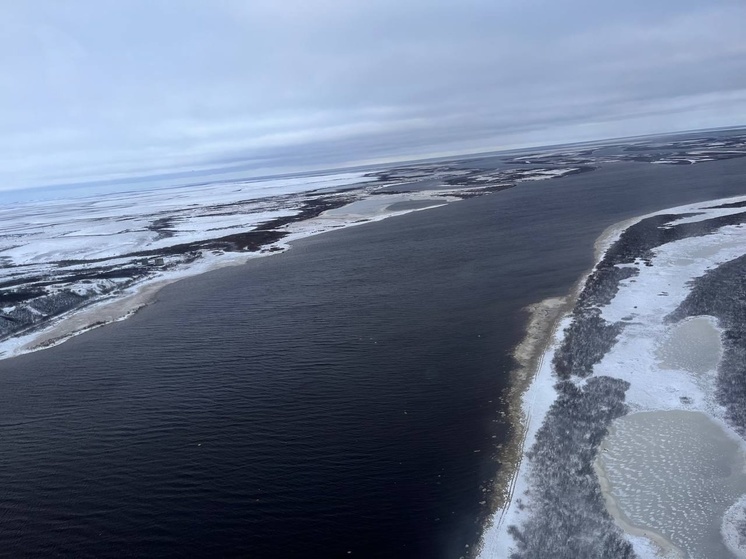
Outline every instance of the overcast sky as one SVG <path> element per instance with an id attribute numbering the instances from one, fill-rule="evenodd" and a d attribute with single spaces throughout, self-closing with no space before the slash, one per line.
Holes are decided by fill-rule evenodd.
<path id="1" fill-rule="evenodd" d="M 241 165 L 262 170 L 333 166 L 364 161 L 494 149 L 688 129 L 746 124 L 746 3 L 742 0 L 452 0 L 0 0 L 0 190 L 220 165 Z"/>

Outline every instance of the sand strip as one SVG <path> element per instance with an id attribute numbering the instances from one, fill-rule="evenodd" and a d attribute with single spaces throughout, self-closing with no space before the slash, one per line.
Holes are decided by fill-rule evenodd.
<path id="1" fill-rule="evenodd" d="M 532 406 L 525 401 L 525 397 L 546 359 L 552 352 L 552 347 L 563 319 L 571 312 L 589 276 L 595 268 L 595 265 L 584 273 L 567 296 L 560 298 L 550 298 L 524 308 L 530 315 L 525 337 L 514 351 L 513 355 L 519 365 L 512 375 L 510 392 L 501 402 L 507 406 L 507 417 L 512 429 L 510 440 L 499 449 L 498 461 L 502 466 L 496 477 L 492 507 L 495 513 L 484 526 L 482 537 L 476 551 L 476 557 L 481 554 L 488 533 L 500 530 L 514 502 L 516 486 L 525 455 L 528 450 L 527 436 L 532 424 Z M 594 254 L 597 263 L 606 251 L 627 228 L 645 217 L 640 216 L 613 224 L 605 229 L 594 244 Z"/>
<path id="2" fill-rule="evenodd" d="M 516 474 L 524 453 L 524 445 L 530 418 L 524 413 L 523 396 L 533 381 L 542 364 L 544 357 L 557 329 L 560 319 L 570 308 L 569 298 L 550 298 L 526 308 L 530 315 L 525 338 L 516 348 L 513 355 L 520 366 L 512 373 L 511 387 L 503 402 L 507 408 L 506 414 L 512 429 L 510 440 L 501 447 L 499 457 L 501 468 L 496 478 L 493 506 L 495 510 L 505 508 L 512 498 L 515 484 Z"/>

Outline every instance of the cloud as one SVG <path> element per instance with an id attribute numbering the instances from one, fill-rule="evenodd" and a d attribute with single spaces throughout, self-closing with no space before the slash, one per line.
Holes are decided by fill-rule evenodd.
<path id="1" fill-rule="evenodd" d="M 726 0 L 628 1 L 624 5 L 575 0 L 558 3 L 540 0 L 378 1 L 318 0 L 212 0 L 132 0 L 125 2 L 31 0 L 7 6 L 0 27 L 0 190 L 245 162 L 247 167 L 281 169 L 332 166 L 360 161 L 535 144 L 700 127 L 746 124 L 746 44 L 743 40 L 744 3 Z"/>

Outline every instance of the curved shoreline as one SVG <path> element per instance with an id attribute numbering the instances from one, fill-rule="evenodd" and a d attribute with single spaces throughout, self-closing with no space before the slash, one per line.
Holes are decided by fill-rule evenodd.
<path id="1" fill-rule="evenodd" d="M 616 222 L 605 229 L 594 242 L 594 265 L 581 276 L 571 291 L 564 299 L 563 312 L 554 317 L 555 322 L 543 338 L 543 343 L 536 343 L 532 329 L 541 316 L 537 310 L 552 299 L 538 303 L 527 308 L 533 313 L 528 325 L 525 338 L 516 348 L 516 359 L 521 365 L 514 373 L 515 388 L 511 390 L 510 403 L 511 421 L 517 419 L 522 425 L 514 425 L 517 434 L 512 444 L 521 448 L 510 448 L 507 460 L 501 454 L 498 458 L 507 471 L 498 475 L 496 482 L 501 485 L 496 492 L 495 511 L 485 524 L 478 548 L 477 557 L 492 557 L 496 550 L 504 551 L 512 547 L 512 537 L 506 533 L 505 520 L 514 513 L 513 507 L 523 508 L 516 501 L 516 488 L 524 474 L 525 455 L 531 446 L 531 431 L 535 431 L 537 421 L 542 424 L 543 418 L 535 415 L 534 404 L 528 397 L 537 382 L 545 362 L 552 357 L 557 332 L 563 321 L 572 310 L 588 278 L 603 258 L 606 252 L 620 237 L 625 230 L 646 218 L 663 213 L 676 211 L 680 212 L 705 204 L 726 203 L 733 200 L 741 200 L 745 196 L 736 196 L 682 205 L 651 212 Z M 681 550 L 661 536 L 629 525 L 619 515 L 613 514 L 613 518 L 627 535 L 646 537 L 655 544 L 665 557 L 681 557 Z M 608 503 L 612 496 L 604 489 L 604 499 Z M 526 350 L 536 353 L 519 357 Z M 598 465 L 593 468 L 598 472 Z"/>
<path id="2" fill-rule="evenodd" d="M 500 448 L 499 460 L 502 467 L 495 480 L 495 493 L 493 506 L 497 509 L 503 509 L 510 501 L 514 492 L 517 471 L 521 460 L 530 417 L 526 415 L 522 399 L 539 369 L 545 356 L 545 349 L 556 333 L 561 319 L 570 308 L 571 297 L 550 298 L 524 308 L 530 315 L 526 331 L 526 336 L 514 351 L 513 355 L 520 366 L 512 373 L 513 379 L 507 398 L 507 417 L 513 431 L 509 441 Z"/>
<path id="3" fill-rule="evenodd" d="M 485 538 L 489 531 L 501 529 L 514 501 L 516 487 L 526 452 L 529 446 L 527 439 L 533 420 L 532 407 L 526 399 L 527 395 L 551 353 L 562 323 L 572 311 L 585 283 L 606 251 L 618 238 L 624 230 L 646 216 L 642 215 L 617 222 L 605 229 L 594 243 L 594 263 L 575 283 L 568 294 L 563 297 L 551 297 L 528 306 L 523 310 L 529 313 L 525 337 L 515 348 L 513 355 L 519 365 L 511 374 L 511 386 L 507 400 L 508 417 L 513 433 L 508 443 L 503 445 L 497 458 L 502 467 L 495 479 L 495 488 L 493 504 L 493 513 L 484 524 L 475 556 L 480 558 L 485 547 Z"/>
<path id="4" fill-rule="evenodd" d="M 12 337 L 0 342 L 0 360 L 8 359 L 59 345 L 72 338 L 97 328 L 127 319 L 156 300 L 158 292 L 166 286 L 181 280 L 225 267 L 245 264 L 251 258 L 270 254 L 252 253 L 237 259 L 223 259 L 213 263 L 202 262 L 203 266 L 194 266 L 178 270 L 139 282 L 116 294 L 70 311 L 52 319 L 48 324 L 25 334 Z"/>
<path id="5" fill-rule="evenodd" d="M 541 173 L 532 177 L 510 175 L 496 185 L 496 178 L 489 174 L 487 181 L 452 185 L 447 189 L 390 191 L 386 190 L 409 181 L 394 181 L 383 185 L 383 191 L 358 189 L 355 196 L 340 204 L 333 204 L 320 213 L 313 213 L 305 218 L 288 220 L 286 216 L 258 223 L 256 227 L 225 237 L 186 242 L 176 246 L 184 247 L 188 245 L 196 251 L 209 250 L 212 254 L 197 261 L 197 265 L 181 262 L 170 270 L 150 278 L 141 276 L 124 290 L 101 297 L 92 297 L 80 306 L 38 322 L 30 321 L 25 329 L 17 329 L 7 338 L 0 341 L 0 360 L 59 345 L 70 338 L 107 324 L 125 319 L 152 301 L 159 289 L 155 285 L 164 286 L 184 278 L 228 266 L 240 265 L 249 259 L 287 250 L 295 240 L 339 229 L 439 207 L 457 201 L 501 191 L 525 180 L 545 180 L 579 172 L 573 167 L 568 167 L 560 173 Z M 259 233 L 262 239 L 241 240 L 243 248 L 251 247 L 252 252 L 223 252 L 223 246 L 202 246 L 211 241 L 226 241 L 230 238 Z M 341 195 L 362 185 L 375 179 L 370 178 L 347 186 L 341 190 L 330 190 L 333 195 Z M 165 254 L 170 254 L 167 249 L 162 255 L 157 249 L 149 249 L 141 254 L 161 261 L 162 267 Z M 385 200 L 374 194 L 388 193 Z M 301 205 L 301 211 L 291 216 L 305 215 Z M 42 314 L 32 307 L 31 314 Z M 116 255 L 106 259 L 113 260 L 120 257 Z M 120 301 L 135 301 L 128 305 Z M 114 308 L 116 316 L 108 314 Z M 165 226 L 160 224 L 155 228 L 159 230 Z M 13 322 L 17 319 L 4 317 Z M 145 295 L 137 296 L 141 290 Z M 301 190 L 292 194 L 305 193 Z M 590 167 L 580 172 L 594 169 Z"/>
<path id="6" fill-rule="evenodd" d="M 520 366 L 516 372 L 516 383 L 509 391 L 509 415 L 518 419 L 514 424 L 520 435 L 516 437 L 516 443 L 503 451 L 507 454 L 512 452 L 504 462 L 508 464 L 515 460 L 514 468 L 501 468 L 507 476 L 499 478 L 506 490 L 501 493 L 496 492 L 496 503 L 502 502 L 505 508 L 512 500 L 531 422 L 537 420 L 530 415 L 531 409 L 525 407 L 524 397 L 550 354 L 552 343 L 567 312 L 571 310 L 588 276 L 595 268 L 600 257 L 626 228 L 650 215 L 654 215 L 667 210 L 662 210 L 616 223 L 606 228 L 595 242 L 596 264 L 580 278 L 570 294 L 563 298 L 551 298 L 529 306 L 525 310 L 530 313 L 525 339 L 515 348 L 514 355 Z M 74 318 L 85 316 L 86 311 L 90 313 L 89 325 L 73 332 L 66 337 L 55 337 L 49 333 L 48 343 L 39 338 L 35 344 L 31 343 L 26 352 L 44 349 L 62 343 L 71 337 L 105 324 L 92 320 L 97 313 L 109 312 L 119 304 L 129 308 L 121 308 L 123 315 L 106 323 L 124 319 L 156 299 L 157 293 L 165 286 L 185 278 L 211 271 L 221 267 L 241 265 L 254 258 L 273 254 L 273 252 L 236 254 L 236 261 L 221 259 L 219 264 L 201 269 L 189 269 L 188 273 L 169 279 L 160 278 L 140 284 L 132 295 L 91 305 L 61 319 L 58 324 L 52 324 L 49 328 L 61 327 L 64 321 L 69 325 Z M 399 212 L 337 226 L 343 228 L 405 214 L 410 212 Z M 331 228 L 302 235 L 298 234 L 291 242 L 335 230 Z"/>
<path id="7" fill-rule="evenodd" d="M 243 265 L 254 259 L 280 254 L 290 249 L 294 242 L 322 234 L 412 213 L 441 207 L 459 199 L 445 196 L 428 206 L 393 210 L 389 207 L 395 205 L 401 200 L 387 200 L 387 205 L 367 215 L 353 214 L 339 216 L 331 212 L 325 212 L 315 218 L 298 224 L 308 229 L 288 233 L 286 237 L 260 251 L 227 253 L 217 256 L 208 256 L 191 264 L 140 281 L 117 293 L 59 315 L 46 324 L 0 342 L 0 360 L 11 358 L 57 346 L 72 338 L 98 328 L 127 319 L 155 301 L 160 290 L 169 285 L 185 279 L 224 268 Z M 416 202 L 426 197 L 416 192 L 411 198 Z"/>
<path id="8" fill-rule="evenodd" d="M 682 559 L 687 556 L 681 549 L 676 546 L 663 535 L 651 529 L 639 527 L 631 523 L 619 506 L 611 491 L 611 485 L 601 460 L 598 456 L 593 464 L 594 471 L 599 481 L 607 510 L 617 524 L 625 533 L 630 535 L 644 538 L 650 541 L 657 547 L 656 554 L 665 559 Z"/>

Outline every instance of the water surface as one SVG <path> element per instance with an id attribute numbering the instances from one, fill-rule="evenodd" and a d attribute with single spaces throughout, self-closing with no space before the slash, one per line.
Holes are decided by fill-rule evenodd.
<path id="1" fill-rule="evenodd" d="M 158 302 L 127 321 L 86 334 L 50 350 L 0 362 L 0 547 L 7 556 L 66 556 L 417 557 L 458 557 L 474 549 L 489 508 L 489 488 L 499 466 L 496 447 L 507 437 L 500 398 L 509 381 L 513 348 L 522 339 L 526 305 L 565 294 L 593 263 L 593 242 L 608 225 L 632 216 L 693 201 L 743 194 L 746 161 L 735 160 L 684 167 L 619 163 L 592 173 L 521 185 L 511 190 L 303 240 L 288 252 L 186 280 L 162 290 Z"/>

